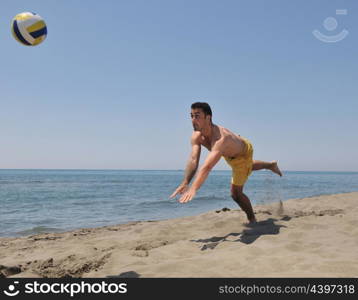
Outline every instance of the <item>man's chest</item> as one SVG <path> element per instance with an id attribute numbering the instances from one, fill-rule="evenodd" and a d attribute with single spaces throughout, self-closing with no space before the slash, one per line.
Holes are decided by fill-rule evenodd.
<path id="1" fill-rule="evenodd" d="M 210 151 L 212 150 L 214 146 L 216 147 L 220 145 L 218 144 L 221 144 L 219 140 L 217 139 L 210 140 L 204 137 L 202 137 L 201 144 Z"/>

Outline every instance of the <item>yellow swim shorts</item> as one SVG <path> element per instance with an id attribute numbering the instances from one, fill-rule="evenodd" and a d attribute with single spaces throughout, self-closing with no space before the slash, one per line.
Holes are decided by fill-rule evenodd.
<path id="1" fill-rule="evenodd" d="M 250 175 L 252 171 L 253 159 L 253 147 L 249 140 L 243 138 L 245 142 L 246 148 L 245 153 L 241 156 L 236 158 L 224 157 L 227 163 L 231 166 L 232 170 L 232 177 L 231 184 L 236 185 L 240 186 L 244 185 Z"/>

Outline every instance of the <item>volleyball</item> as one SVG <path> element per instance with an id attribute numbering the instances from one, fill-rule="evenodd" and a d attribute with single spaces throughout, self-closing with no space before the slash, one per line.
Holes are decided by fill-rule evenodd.
<path id="1" fill-rule="evenodd" d="M 22 44 L 28 46 L 35 46 L 43 42 L 47 35 L 47 28 L 45 23 L 42 17 L 36 13 L 30 12 L 25 12 L 18 14 L 14 17 L 12 21 L 11 28 L 12 34 L 17 41 Z"/>

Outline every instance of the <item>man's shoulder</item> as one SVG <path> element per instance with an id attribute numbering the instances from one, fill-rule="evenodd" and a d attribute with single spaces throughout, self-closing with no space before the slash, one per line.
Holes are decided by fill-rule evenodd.
<path id="1" fill-rule="evenodd" d="M 192 134 L 191 139 L 192 143 L 199 144 L 201 144 L 202 140 L 202 133 L 199 131 L 194 131 Z"/>
<path id="2" fill-rule="evenodd" d="M 220 126 L 218 125 L 219 128 L 221 132 L 225 136 L 233 134 L 233 135 L 237 135 L 236 133 L 229 129 L 222 126 Z"/>

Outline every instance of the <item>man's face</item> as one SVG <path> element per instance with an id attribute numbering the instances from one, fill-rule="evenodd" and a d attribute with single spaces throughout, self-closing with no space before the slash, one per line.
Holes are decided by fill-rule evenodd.
<path id="1" fill-rule="evenodd" d="M 201 130 L 209 125 L 210 125 L 210 117 L 209 115 L 205 116 L 204 111 L 203 113 L 202 109 L 192 109 L 191 112 L 191 118 L 194 130 L 197 131 L 203 131 Z"/>

